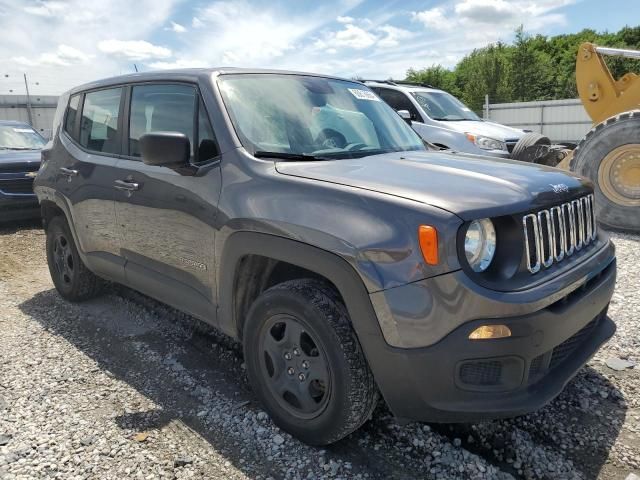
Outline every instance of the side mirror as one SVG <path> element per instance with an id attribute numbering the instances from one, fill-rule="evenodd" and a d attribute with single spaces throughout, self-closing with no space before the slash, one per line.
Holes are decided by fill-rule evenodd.
<path id="1" fill-rule="evenodd" d="M 397 114 L 409 125 L 411 126 L 411 115 L 409 111 L 407 110 L 397 110 Z"/>
<path id="2" fill-rule="evenodd" d="M 188 138 L 184 133 L 176 132 L 150 132 L 141 136 L 139 142 L 142 160 L 146 165 L 169 166 L 173 167 L 187 165 L 190 157 L 190 142 Z"/>

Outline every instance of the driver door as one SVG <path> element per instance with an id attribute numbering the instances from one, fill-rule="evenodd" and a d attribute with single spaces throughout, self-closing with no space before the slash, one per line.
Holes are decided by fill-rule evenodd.
<path id="1" fill-rule="evenodd" d="M 221 179 L 218 150 L 206 110 L 195 85 L 185 84 L 146 84 L 132 86 L 128 94 L 128 127 L 125 131 L 127 139 L 122 148 L 128 155 L 118 161 L 117 169 L 122 188 L 116 198 L 116 217 L 121 230 L 122 242 L 121 254 L 126 258 L 125 268 L 126 282 L 134 288 L 182 310 L 213 323 L 215 318 L 214 291 L 214 242 L 216 230 L 217 203 L 221 188 Z M 151 131 L 168 131 L 184 133 L 190 139 L 192 169 L 173 169 L 166 166 L 148 165 L 142 161 L 139 143 L 140 136 Z M 197 175 L 192 174 L 196 167 L 200 169 Z"/>

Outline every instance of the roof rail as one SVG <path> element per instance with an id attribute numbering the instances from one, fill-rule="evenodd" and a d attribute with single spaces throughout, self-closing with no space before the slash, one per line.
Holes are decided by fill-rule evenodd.
<path id="1" fill-rule="evenodd" d="M 390 79 L 385 80 L 375 79 L 357 79 L 361 82 L 372 82 L 388 84 L 392 85 L 396 85 L 396 83 L 394 80 Z"/>
<path id="2" fill-rule="evenodd" d="M 399 85 L 404 85 L 419 86 L 427 88 L 438 88 L 428 84 L 419 82 L 415 82 L 402 80 L 397 80 L 389 79 L 385 80 L 373 79 L 359 79 L 359 81 L 364 82 L 370 82 L 383 83 L 396 86 Z"/>

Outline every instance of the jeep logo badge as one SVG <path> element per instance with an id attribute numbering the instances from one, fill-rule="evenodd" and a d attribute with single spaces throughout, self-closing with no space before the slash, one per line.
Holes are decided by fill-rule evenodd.
<path id="1" fill-rule="evenodd" d="M 560 183 L 558 184 L 550 184 L 555 194 L 556 193 L 565 193 L 569 192 L 569 188 L 566 184 Z"/>

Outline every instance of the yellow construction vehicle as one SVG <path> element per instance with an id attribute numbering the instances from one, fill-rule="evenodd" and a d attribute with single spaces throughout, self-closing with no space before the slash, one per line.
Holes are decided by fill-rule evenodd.
<path id="1" fill-rule="evenodd" d="M 512 157 L 518 160 L 548 165 L 573 171 L 592 180 L 595 186 L 596 209 L 599 221 L 605 226 L 621 230 L 640 231 L 640 76 L 628 72 L 619 79 L 614 79 L 604 60 L 604 56 L 617 56 L 640 59 L 640 51 L 603 47 L 584 42 L 579 48 L 576 63 L 576 82 L 579 95 L 586 111 L 595 125 L 573 150 L 565 145 L 552 145 L 548 137 L 531 131 L 523 136 L 513 150 Z"/>
<path id="2" fill-rule="evenodd" d="M 602 47 L 589 43 L 584 43 L 579 47 L 576 63 L 576 82 L 579 95 L 586 111 L 595 125 L 567 158 L 558 165 L 591 179 L 595 184 L 597 216 L 602 224 L 614 228 L 635 231 L 640 231 L 640 77 L 634 73 L 627 73 L 618 79 L 614 79 L 604 60 L 604 56 L 617 56 L 640 59 L 640 51 Z"/>

